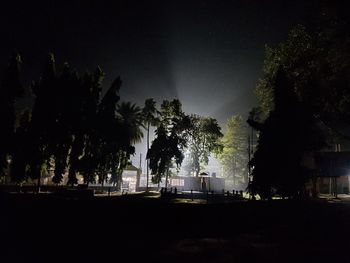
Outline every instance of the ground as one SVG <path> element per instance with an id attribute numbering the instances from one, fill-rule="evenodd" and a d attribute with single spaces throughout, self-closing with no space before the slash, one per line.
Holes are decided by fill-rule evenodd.
<path id="1" fill-rule="evenodd" d="M 324 198 L 319 200 L 301 201 L 276 200 L 268 202 L 258 201 L 237 201 L 229 203 L 219 203 L 193 202 L 189 200 L 185 203 L 159 199 L 156 195 L 151 195 L 102 197 L 83 200 L 57 198 L 49 195 L 23 195 L 2 195 L 1 200 L 2 212 L 0 216 L 1 250 L 0 262 L 50 262 L 58 260 L 65 262 L 127 262 L 141 261 L 150 262 L 305 262 L 349 262 L 348 252 L 350 247 L 350 204 L 339 199 Z"/>

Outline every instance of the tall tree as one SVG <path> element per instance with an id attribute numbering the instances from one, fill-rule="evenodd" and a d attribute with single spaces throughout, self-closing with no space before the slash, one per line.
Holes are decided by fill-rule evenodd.
<path id="1" fill-rule="evenodd" d="M 306 104 L 315 116 L 317 115 L 320 120 L 330 128 L 335 129 L 339 127 L 339 122 L 347 122 L 350 110 L 350 81 L 348 73 L 350 69 L 350 35 L 347 29 L 348 23 L 332 18 L 323 18 L 322 22 L 318 28 L 314 31 L 308 31 L 305 27 L 300 25 L 292 29 L 289 34 L 287 39 L 274 48 L 267 47 L 263 70 L 263 76 L 258 82 L 256 89 L 256 93 L 259 105 L 266 118 L 274 108 L 274 96 L 273 91 L 275 87 L 277 72 L 282 67 L 295 91 L 298 100 Z"/>
<path id="2" fill-rule="evenodd" d="M 223 136 L 220 140 L 222 147 L 222 152 L 218 153 L 218 158 L 223 168 L 223 173 L 227 180 L 228 181 L 232 181 L 234 188 L 239 184 L 239 180 L 241 185 L 247 183 L 247 174 L 248 152 L 247 154 L 248 143 L 247 139 L 248 135 L 248 128 L 244 121 L 242 116 L 236 115 L 231 117 L 227 120 L 225 132 Z"/>
<path id="3" fill-rule="evenodd" d="M 350 65 L 350 48 L 349 19 L 345 17 L 342 9 L 335 17 L 326 10 L 322 15 L 317 27 L 311 31 L 300 25 L 291 30 L 287 39 L 274 48 L 267 47 L 262 76 L 257 85 L 256 92 L 260 107 L 265 115 L 262 124 L 252 120 L 248 120 L 252 126 L 260 130 L 259 145 L 251 163 L 255 166 L 253 173 L 255 190 L 260 191 L 263 195 L 270 196 L 273 188 L 285 193 L 295 195 L 303 181 L 302 176 L 290 177 L 291 173 L 296 173 L 297 168 L 301 176 L 300 156 L 306 151 L 316 151 L 325 143 L 324 130 L 331 131 L 326 138 L 331 141 L 340 137 L 349 139 L 347 132 L 350 114 L 350 81 L 349 77 Z M 277 172 L 271 172 L 267 167 L 274 168 L 271 163 L 265 162 L 267 158 L 276 162 L 289 160 L 285 170 L 287 171 L 286 176 L 277 176 Z M 268 155 L 271 151 L 288 153 L 289 159 L 276 155 Z M 286 140 L 283 142 L 279 130 L 283 129 Z M 283 99 L 282 94 L 289 94 L 290 99 Z M 294 139 L 295 134 L 301 137 L 298 141 Z M 282 166 L 272 171 L 279 170 L 282 175 Z M 290 110 L 286 109 L 283 105 L 290 105 Z M 275 141 L 281 142 L 278 146 Z M 288 146 L 282 149 L 281 145 Z M 289 186 L 285 182 L 290 181 Z"/>
<path id="4" fill-rule="evenodd" d="M 82 113 L 82 124 L 80 129 L 78 128 L 76 145 L 73 145 L 74 155 L 71 156 L 70 163 L 84 176 L 84 182 L 88 184 L 94 182 L 96 173 L 98 167 L 100 152 L 100 145 L 98 121 L 98 106 L 100 102 L 100 96 L 102 89 L 102 84 L 105 74 L 98 66 L 94 72 L 85 74 L 82 81 L 82 91 L 84 102 L 81 109 Z"/>
<path id="5" fill-rule="evenodd" d="M 175 162 L 176 166 L 179 167 L 183 160 L 183 153 L 187 143 L 185 136 L 186 131 L 189 122 L 182 110 L 182 106 L 180 101 L 176 99 L 172 100 L 173 101 L 164 100 L 161 105 L 160 116 L 160 123 L 156 131 L 156 136 L 147 154 L 147 157 L 150 161 L 150 167 L 152 174 L 152 181 L 155 183 L 160 183 L 164 175 L 166 178 L 166 185 L 167 183 L 167 178 L 169 174 L 169 170 L 172 166 L 172 162 Z"/>
<path id="6" fill-rule="evenodd" d="M 0 148 L 0 176 L 2 173 L 4 168 L 6 168 L 8 164 L 8 156 L 11 152 L 14 142 L 15 121 L 16 121 L 14 104 L 15 104 L 17 98 L 21 96 L 24 92 L 20 77 L 20 71 L 22 62 L 19 54 L 14 54 L 11 58 L 2 78 L 0 89 L 0 113 L 1 125 Z"/>
<path id="7" fill-rule="evenodd" d="M 94 118 L 89 115 L 96 114 L 98 101 L 93 94 L 92 90 L 97 89 L 98 96 L 101 89 L 101 85 L 104 74 L 100 68 L 97 68 L 94 74 L 86 73 L 81 77 L 74 71 L 71 73 L 75 75 L 73 78 L 74 82 L 73 87 L 70 92 L 69 101 L 69 107 L 67 107 L 67 121 L 71 130 L 70 133 L 72 137 L 70 152 L 68 158 L 68 178 L 67 185 L 73 185 L 77 183 L 76 175 L 79 170 L 80 159 L 84 156 L 85 146 L 87 146 L 88 136 L 91 130 L 95 130 L 96 125 L 93 121 Z M 79 101 L 75 99 L 79 97 Z"/>
<path id="8" fill-rule="evenodd" d="M 190 161 L 192 169 L 196 176 L 200 175 L 201 165 L 207 165 L 209 161 L 209 157 L 212 152 L 220 153 L 222 147 L 219 140 L 223 135 L 220 127 L 215 119 L 208 117 L 204 117 L 196 115 L 189 116 L 190 124 L 189 129 L 187 130 L 189 142 L 188 149 L 190 153 Z"/>
<path id="9" fill-rule="evenodd" d="M 16 143 L 17 144 L 13 145 L 12 151 L 11 176 L 11 180 L 16 183 L 22 183 L 28 176 L 27 172 L 29 163 L 28 162 L 28 158 L 31 154 L 29 133 L 30 121 L 31 116 L 30 115 L 30 111 L 26 110 L 20 115 L 19 124 L 16 129 L 15 136 Z"/>
<path id="10" fill-rule="evenodd" d="M 305 181 L 305 175 L 303 172 L 302 160 L 304 152 L 320 149 L 324 144 L 324 136 L 318 131 L 317 122 L 314 117 L 305 105 L 298 101 L 292 85 L 283 69 L 278 70 L 274 86 L 274 108 L 269 115 L 261 127 L 257 149 L 251 162 L 254 167 L 253 171 L 252 194 L 258 193 L 262 198 L 270 198 L 275 192 L 285 196 L 296 197 L 302 194 Z"/>
<path id="11" fill-rule="evenodd" d="M 32 90 L 35 96 L 36 96 L 32 112 L 32 117 L 29 132 L 32 153 L 29 157 L 30 169 L 29 174 L 32 179 L 37 179 L 39 190 L 40 188 L 42 166 L 49 161 L 52 153 L 52 138 L 53 134 L 52 131 L 56 121 L 56 108 L 51 104 L 56 103 L 55 91 L 57 91 L 56 87 L 57 83 L 57 76 L 54 54 L 49 54 L 40 80 L 32 83 Z"/>
<path id="12" fill-rule="evenodd" d="M 99 180 L 102 185 L 107 178 L 107 173 L 111 171 L 112 173 L 112 178 L 114 178 L 118 164 L 116 155 L 120 154 L 119 153 L 120 147 L 120 126 L 117 120 L 117 104 L 120 98 L 119 93 L 120 88 L 122 83 L 119 77 L 115 79 L 103 98 L 99 106 L 98 115 L 98 128 L 101 139 L 100 144 L 100 153 L 101 155 L 99 167 Z"/>
<path id="13" fill-rule="evenodd" d="M 153 175 L 152 180 L 155 184 L 161 182 L 162 177 L 166 176 L 166 186 L 170 169 L 172 166 L 173 161 L 178 168 L 181 164 L 184 156 L 180 145 L 183 143 L 176 133 L 172 133 L 168 134 L 166 128 L 161 124 L 156 131 L 156 137 L 152 144 L 151 148 L 148 152 L 148 157 L 150 160 L 150 167 Z"/>
<path id="14" fill-rule="evenodd" d="M 117 106 L 117 114 L 118 124 L 120 131 L 120 135 L 119 139 L 120 141 L 117 159 L 118 163 L 118 166 L 113 166 L 116 171 L 112 171 L 112 178 L 113 182 L 117 182 L 118 187 L 120 187 L 122 178 L 121 176 L 124 169 L 127 165 L 131 155 L 135 154 L 135 150 L 134 143 L 140 142 L 143 137 L 142 128 L 142 112 L 140 108 L 134 104 L 127 102 L 123 102 Z"/>
<path id="15" fill-rule="evenodd" d="M 60 184 L 63 178 L 63 174 L 67 171 L 69 155 L 75 136 L 75 122 L 78 122 L 79 117 L 79 102 L 76 102 L 76 98 L 80 96 L 79 91 L 80 81 L 76 72 L 69 67 L 68 63 L 65 63 L 63 67 L 62 73 L 57 76 L 57 85 L 55 85 L 55 91 L 56 97 L 55 102 L 52 103 L 53 110 L 55 111 L 54 115 L 55 121 L 51 127 L 50 134 L 51 134 L 50 143 L 49 143 L 52 156 L 54 157 L 54 164 L 55 168 L 54 173 L 53 182 Z M 70 184 L 76 183 L 76 180 L 70 174 L 69 181 Z"/>
<path id="16" fill-rule="evenodd" d="M 140 108 L 134 104 L 130 102 L 122 102 L 118 107 L 117 109 L 118 117 L 122 127 L 122 136 L 128 144 L 134 144 L 138 142 L 140 142 L 143 137 L 142 128 L 142 112 Z"/>
<path id="17" fill-rule="evenodd" d="M 148 152 L 150 148 L 149 143 L 150 127 L 153 126 L 157 126 L 159 122 L 159 120 L 157 117 L 158 113 L 159 113 L 156 107 L 156 102 L 151 98 L 147 99 L 146 98 L 145 104 L 142 110 L 143 120 L 144 125 L 146 129 L 147 135 L 147 152 Z M 149 183 L 149 160 L 150 159 L 146 158 L 146 191 L 148 191 Z"/>

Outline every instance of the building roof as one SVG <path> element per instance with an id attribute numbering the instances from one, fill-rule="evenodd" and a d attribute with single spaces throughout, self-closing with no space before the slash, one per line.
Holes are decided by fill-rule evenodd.
<path id="1" fill-rule="evenodd" d="M 124 171 L 139 171 L 142 169 L 140 169 L 135 166 L 131 164 L 129 164 L 125 167 Z"/>
<path id="2" fill-rule="evenodd" d="M 320 177 L 333 177 L 346 176 L 350 175 L 350 151 L 346 151 L 342 152 L 322 152 L 316 153 L 315 158 L 317 168 Z"/>

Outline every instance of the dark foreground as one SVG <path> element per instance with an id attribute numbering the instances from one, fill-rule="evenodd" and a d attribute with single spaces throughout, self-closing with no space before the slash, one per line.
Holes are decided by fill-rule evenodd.
<path id="1" fill-rule="evenodd" d="M 0 262 L 133 262 L 137 261 L 152 262 L 334 262 L 350 262 L 350 205 L 341 203 L 328 203 L 317 201 L 302 202 L 290 201 L 255 202 L 236 202 L 228 204 L 175 204 L 157 199 L 150 199 L 126 197 L 97 198 L 90 200 L 67 200 L 50 196 L 26 195 L 14 196 L 2 195 L 1 200 L 0 229 L 1 237 Z"/>

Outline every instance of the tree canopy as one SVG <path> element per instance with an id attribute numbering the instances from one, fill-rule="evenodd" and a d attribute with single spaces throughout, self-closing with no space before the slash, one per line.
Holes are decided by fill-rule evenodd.
<path id="1" fill-rule="evenodd" d="M 150 161 L 149 165 L 153 175 L 152 180 L 155 183 L 159 183 L 163 176 L 167 176 L 171 167 L 174 162 L 178 168 L 182 162 L 184 157 L 183 152 L 186 145 L 186 138 L 183 136 L 186 130 L 187 124 L 187 120 L 186 116 L 182 110 L 181 102 L 177 99 L 173 99 L 172 101 L 164 100 L 161 106 L 159 117 L 159 125 L 155 132 L 156 136 L 147 154 L 147 157 Z"/>
<path id="2" fill-rule="evenodd" d="M 187 130 L 186 130 L 188 142 L 187 148 L 189 155 L 188 169 L 196 175 L 194 176 L 198 176 L 203 166 L 207 165 L 209 161 L 210 154 L 214 152 L 218 153 L 222 150 L 222 146 L 219 140 L 222 137 L 221 128 L 218 124 L 216 119 L 208 117 L 204 117 L 197 115 L 193 114 L 188 117 L 189 119 L 189 124 Z"/>
<path id="3" fill-rule="evenodd" d="M 347 134 L 349 122 L 350 98 L 350 37 L 347 20 L 341 20 L 325 12 L 317 27 L 312 31 L 301 25 L 298 25 L 290 31 L 287 39 L 274 48 L 266 47 L 266 54 L 263 69 L 263 77 L 259 80 L 255 91 L 259 104 L 259 109 L 262 113 L 262 119 L 258 120 L 251 116 L 247 122 L 260 132 L 257 150 L 252 161 L 254 181 L 252 190 L 268 198 L 274 192 L 297 197 L 302 192 L 305 180 L 305 168 L 302 163 L 304 153 L 317 151 L 339 137 L 350 138 Z"/>
<path id="4" fill-rule="evenodd" d="M 304 26 L 300 25 L 291 30 L 286 41 L 282 42 L 276 48 L 266 47 L 266 54 L 263 69 L 263 76 L 258 82 L 256 89 L 256 93 L 260 107 L 266 118 L 274 107 L 273 91 L 278 70 L 282 68 L 290 82 L 298 100 L 304 103 L 308 106 L 312 113 L 325 123 L 331 127 L 336 129 L 338 120 L 344 121 L 347 117 L 349 113 L 350 88 L 350 79 L 348 73 L 350 69 L 350 34 L 345 30 L 347 23 L 333 18 L 328 18 L 314 31 L 308 31 Z"/>
<path id="5" fill-rule="evenodd" d="M 220 162 L 223 169 L 223 174 L 227 180 L 225 181 L 232 181 L 234 187 L 238 185 L 247 184 L 247 178 L 248 174 L 247 170 L 248 156 L 248 140 L 248 128 L 245 122 L 243 117 L 239 115 L 234 115 L 227 120 L 225 128 L 225 132 L 223 136 L 220 140 L 222 147 L 222 152 L 218 153 L 218 158 Z"/>
<path id="6" fill-rule="evenodd" d="M 275 80 L 273 97 L 274 99 L 274 108 L 260 127 L 260 130 L 257 149 L 251 162 L 253 168 L 253 182 L 251 190 L 253 194 L 257 193 L 263 198 L 269 198 L 275 193 L 287 196 L 301 196 L 306 178 L 302 162 L 304 153 L 319 149 L 325 145 L 323 134 L 318 130 L 317 121 L 309 110 L 302 102 L 298 101 L 297 96 L 293 89 L 292 85 L 283 69 L 280 67 Z"/>
<path id="7" fill-rule="evenodd" d="M 53 171 L 52 181 L 58 184 L 62 182 L 63 174 L 68 174 L 68 184 L 77 184 L 77 173 L 82 174 L 86 183 L 94 182 L 97 176 L 100 183 L 106 182 L 108 174 L 111 174 L 111 181 L 119 186 L 121 181 L 121 174 L 135 150 L 133 144 L 140 141 L 143 135 L 141 129 L 143 120 L 143 116 L 140 108 L 129 102 L 119 102 L 120 98 L 119 93 L 122 83 L 120 77 L 116 78 L 103 97 L 101 96 L 104 73 L 98 66 L 94 72 L 81 75 L 66 62 L 57 71 L 55 58 L 53 54 L 49 54 L 46 61 L 40 78 L 32 83 L 31 87 L 35 98 L 32 110 L 26 110 L 21 114 L 18 126 L 15 131 L 14 105 L 16 98 L 22 94 L 19 71 L 21 60 L 18 54 L 13 58 L 4 74 L 1 92 L 1 113 L 6 121 L 6 136 L 0 139 L 7 139 L 5 147 L 1 147 L 2 169 L 7 163 L 7 157 L 12 161 L 12 181 L 20 183 L 28 178 L 37 179 L 39 187 L 43 173 Z M 16 144 L 8 143 L 16 139 Z"/>
<path id="8" fill-rule="evenodd" d="M 0 87 L 1 94 L 0 95 L 0 113 L 1 125 L 0 148 L 0 174 L 2 174 L 4 168 L 6 168 L 8 164 L 8 157 L 11 153 L 14 144 L 15 134 L 14 136 L 16 119 L 14 106 L 16 99 L 23 95 L 24 91 L 21 81 L 21 66 L 22 62 L 20 54 L 14 54 L 10 59 L 9 63 L 3 72 L 3 76 L 1 80 Z"/>

